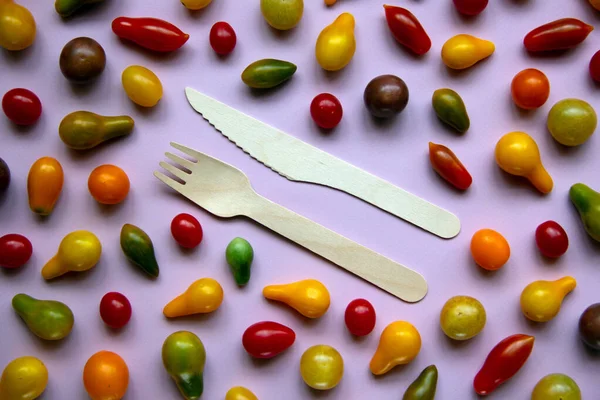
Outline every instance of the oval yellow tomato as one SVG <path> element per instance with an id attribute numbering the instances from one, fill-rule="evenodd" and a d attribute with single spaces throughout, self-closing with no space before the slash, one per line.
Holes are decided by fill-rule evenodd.
<path id="1" fill-rule="evenodd" d="M 30 11 L 24 7 L 11 1 L 5 2 L 0 2 L 0 46 L 10 51 L 20 51 L 32 45 L 36 35 L 36 26 L 35 21 Z"/>
<path id="2" fill-rule="evenodd" d="M 83 373 L 83 380 L 86 391 L 92 400 L 119 400 L 124 397 L 128 387 L 129 379 L 129 370 L 124 360 L 118 354 L 108 351 L 101 351 L 92 355 L 85 365 Z"/>
<path id="3" fill-rule="evenodd" d="M 46 367 L 42 361 L 34 357 L 28 356 L 15 359 L 8 364 L 4 370 L 0 382 L 0 398 L 9 400 L 32 400 L 38 398 L 45 390 L 48 380 L 48 372 Z"/>
<path id="4" fill-rule="evenodd" d="M 162 97 L 163 93 L 163 88 L 160 80 L 152 71 L 144 67 L 136 65 L 133 65 L 126 68 L 122 74 L 122 85 L 128 97 L 135 103 L 144 107 L 154 107 Z"/>

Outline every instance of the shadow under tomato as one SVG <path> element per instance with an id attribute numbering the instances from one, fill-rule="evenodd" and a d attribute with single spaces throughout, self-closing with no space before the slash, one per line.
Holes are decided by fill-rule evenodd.
<path id="1" fill-rule="evenodd" d="M 285 87 L 291 84 L 291 81 L 295 78 L 291 76 L 291 78 L 274 87 L 270 88 L 255 88 L 247 87 L 249 92 L 252 97 L 257 98 L 264 98 L 272 96 L 276 94 L 280 90 L 284 90 Z"/>
<path id="2" fill-rule="evenodd" d="M 217 313 L 221 310 L 215 310 L 215 311 L 208 313 L 201 314 L 201 313 L 190 315 L 172 318 L 168 318 L 163 315 L 163 318 L 173 324 L 182 323 L 207 323 L 211 320 L 217 317 Z"/>
<path id="3" fill-rule="evenodd" d="M 440 341 L 444 341 L 444 343 L 448 345 L 453 350 L 460 351 L 466 347 L 470 346 L 470 342 L 471 343 L 476 340 L 481 335 L 478 335 L 470 339 L 466 340 L 456 340 L 451 338 L 446 335 L 440 327 L 437 331 L 440 337 Z"/>
<path id="4" fill-rule="evenodd" d="M 548 329 L 552 329 L 551 326 L 554 322 L 552 320 L 547 322 L 536 322 L 529 319 L 524 315 L 519 306 L 518 312 L 521 314 L 521 318 L 525 320 L 525 322 L 529 328 L 535 331 L 539 332 Z"/>
<path id="5" fill-rule="evenodd" d="M 77 161 L 85 161 L 90 158 L 95 156 L 97 152 L 102 151 L 106 148 L 109 148 L 119 142 L 127 139 L 131 135 L 135 135 L 135 127 L 133 132 L 127 135 L 122 136 L 110 139 L 97 145 L 90 149 L 84 150 L 80 150 L 68 148 L 68 153 L 72 160 Z"/>
<path id="6" fill-rule="evenodd" d="M 372 374 L 369 370 L 369 374 L 373 377 L 372 378 L 377 381 L 386 379 L 397 380 L 399 379 L 399 376 L 403 374 L 405 370 L 409 367 L 409 364 L 401 364 L 403 365 L 398 365 L 393 367 L 391 370 L 384 374 L 380 375 L 376 375 Z"/>
<path id="7" fill-rule="evenodd" d="M 555 140 L 548 130 L 546 126 L 544 126 L 544 130 L 543 135 L 545 136 L 546 140 L 550 141 L 557 151 L 561 156 L 571 156 L 575 157 L 577 153 L 581 152 L 585 145 L 585 144 L 577 146 L 566 146 L 562 144 Z"/>
<path id="8" fill-rule="evenodd" d="M 264 300 L 271 306 L 277 307 L 281 309 L 285 312 L 293 316 L 306 326 L 313 326 L 319 323 L 324 318 L 308 318 L 301 314 L 293 308 L 282 302 L 273 300 L 269 300 L 265 298 Z"/>
<path id="9" fill-rule="evenodd" d="M 164 62 L 175 63 L 191 51 L 187 42 L 180 48 L 176 50 L 169 52 L 159 52 L 147 49 L 131 41 L 119 38 L 115 34 L 116 39 L 124 46 L 131 51 L 136 52 L 149 58 L 157 62 Z"/>
<path id="10" fill-rule="evenodd" d="M 335 395 L 336 388 L 337 386 L 331 389 L 327 390 L 320 390 L 314 389 L 305 384 L 306 391 L 309 393 L 311 398 L 327 398 Z"/>
<path id="11" fill-rule="evenodd" d="M 22 50 L 16 51 L 12 51 L 1 49 L 4 55 L 3 59 L 9 64 L 14 64 L 19 63 L 31 56 L 31 55 L 34 50 L 34 46 L 36 45 L 35 41 L 32 45 Z"/>
<path id="12" fill-rule="evenodd" d="M 544 194 L 535 188 L 535 187 L 527 178 L 510 174 L 506 172 L 499 167 L 494 160 L 493 165 L 494 170 L 493 173 L 501 178 L 504 183 L 512 188 L 520 191 L 527 192 L 535 194 L 540 198 L 545 198 L 548 194 Z"/>

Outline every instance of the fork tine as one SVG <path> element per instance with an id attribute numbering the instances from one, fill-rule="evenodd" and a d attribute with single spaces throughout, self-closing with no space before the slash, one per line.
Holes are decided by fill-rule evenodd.
<path id="1" fill-rule="evenodd" d="M 162 173 L 163 172 L 154 171 L 154 176 L 171 188 L 180 193 L 183 193 L 184 185 L 176 181 Z"/>
<path id="2" fill-rule="evenodd" d="M 166 152 L 165 155 L 168 158 L 172 161 L 178 164 L 191 171 L 192 167 L 196 164 L 195 163 L 191 161 L 169 152 Z"/>
<path id="3" fill-rule="evenodd" d="M 182 145 L 175 142 L 171 142 L 170 145 L 174 148 L 191 157 L 199 161 L 201 159 L 205 157 L 206 156 L 188 147 Z"/>
<path id="4" fill-rule="evenodd" d="M 189 178 L 190 174 L 189 174 L 174 166 L 165 162 L 161 161 L 159 164 L 160 166 L 178 178 L 184 181 L 185 183 L 186 178 Z"/>

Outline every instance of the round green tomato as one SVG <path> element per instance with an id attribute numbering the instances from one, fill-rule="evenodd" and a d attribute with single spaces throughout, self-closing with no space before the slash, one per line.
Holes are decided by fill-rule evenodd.
<path id="1" fill-rule="evenodd" d="M 236 282 L 240 287 L 248 283 L 251 273 L 251 266 L 254 256 L 254 252 L 252 247 L 249 242 L 242 238 L 239 237 L 232 240 L 226 248 L 226 259 L 230 267 Z"/>
<path id="2" fill-rule="evenodd" d="M 304 5 L 302 0 L 261 0 L 261 12 L 266 21 L 274 28 L 280 30 L 289 30 L 296 26 L 302 17 Z"/>
<path id="3" fill-rule="evenodd" d="M 484 307 L 477 299 L 467 296 L 455 296 L 448 300 L 442 309 L 440 316 L 440 325 L 445 334 L 452 339 L 457 340 L 466 340 L 472 338 L 481 332 L 485 325 L 486 321 L 486 313 Z"/>
<path id="4" fill-rule="evenodd" d="M 554 139 L 560 143 L 567 146 L 577 146 L 582 144 L 587 141 L 594 132 L 597 125 L 597 116 L 592 106 L 583 100 L 575 99 L 565 99 L 556 103 L 551 109 L 548 115 L 547 124 L 548 129 Z"/>
<path id="5" fill-rule="evenodd" d="M 550 374 L 544 377 L 538 382 L 533 390 L 531 397 L 531 400 L 581 400 L 582 397 L 580 389 L 574 380 L 568 376 L 560 373 L 556 373 L 554 374 Z"/>

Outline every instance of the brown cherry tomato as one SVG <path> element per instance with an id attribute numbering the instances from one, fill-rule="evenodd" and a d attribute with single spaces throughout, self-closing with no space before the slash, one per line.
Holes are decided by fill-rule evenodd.
<path id="1" fill-rule="evenodd" d="M 536 69 L 525 69 L 516 74 L 511 83 L 511 93 L 513 100 L 518 107 L 529 110 L 539 108 L 546 102 L 549 97 L 550 91 L 550 84 L 548 79 L 544 73 Z"/>

